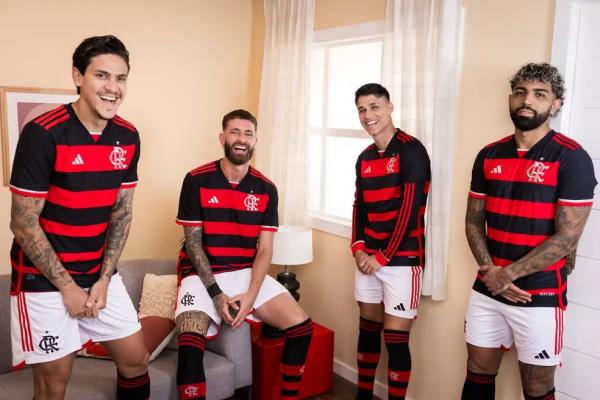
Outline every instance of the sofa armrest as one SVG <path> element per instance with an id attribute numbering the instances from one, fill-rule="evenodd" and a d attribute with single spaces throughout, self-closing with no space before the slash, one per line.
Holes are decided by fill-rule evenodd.
<path id="1" fill-rule="evenodd" d="M 222 323 L 220 329 L 219 334 L 217 338 L 207 343 L 207 349 L 211 351 L 227 358 L 233 362 L 235 366 L 235 387 L 238 388 L 250 385 L 252 384 L 252 355 L 250 327 L 247 322 L 243 324 L 238 328 L 234 330 L 229 325 Z"/>

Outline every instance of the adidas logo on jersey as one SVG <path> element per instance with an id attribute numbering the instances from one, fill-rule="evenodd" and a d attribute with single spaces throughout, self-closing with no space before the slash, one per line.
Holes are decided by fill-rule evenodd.
<path id="1" fill-rule="evenodd" d="M 539 354 L 534 357 L 536 359 L 549 359 L 550 357 L 546 351 L 547 350 L 543 350 L 543 351 L 539 353 Z"/>
<path id="2" fill-rule="evenodd" d="M 501 165 L 499 165 L 497 166 L 491 170 L 490 169 L 490 174 L 501 174 L 502 172 L 502 170 Z"/>
<path id="3" fill-rule="evenodd" d="M 84 162 L 82 156 L 79 154 L 78 153 L 74 159 L 73 158 L 72 165 L 84 165 Z"/>
<path id="4" fill-rule="evenodd" d="M 406 310 L 404 306 L 403 303 L 401 303 L 394 307 L 395 310 L 403 311 L 407 311 Z"/>
<path id="5" fill-rule="evenodd" d="M 371 167 L 372 166 L 369 166 L 363 170 L 363 174 L 370 174 L 372 170 Z"/>
<path id="6" fill-rule="evenodd" d="M 219 204 L 219 201 L 216 195 L 214 195 L 209 199 L 208 203 L 211 204 Z"/>

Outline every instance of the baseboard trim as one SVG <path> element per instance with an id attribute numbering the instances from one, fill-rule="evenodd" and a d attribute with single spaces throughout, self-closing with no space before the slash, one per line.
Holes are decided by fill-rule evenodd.
<path id="1" fill-rule="evenodd" d="M 333 369 L 336 374 L 351 382 L 356 383 L 358 379 L 358 372 L 355 368 L 336 359 L 334 359 L 334 364 Z M 374 389 L 374 394 L 382 399 L 387 399 L 387 385 L 383 384 L 377 380 L 375 380 Z"/>

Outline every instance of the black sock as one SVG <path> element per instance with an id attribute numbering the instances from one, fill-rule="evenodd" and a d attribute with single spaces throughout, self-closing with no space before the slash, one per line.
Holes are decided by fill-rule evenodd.
<path id="1" fill-rule="evenodd" d="M 122 400 L 147 400 L 150 396 L 150 380 L 148 372 L 136 377 L 130 378 L 123 377 L 117 370 L 117 399 Z"/>
<path id="2" fill-rule="evenodd" d="M 358 382 L 356 400 L 371 400 L 373 397 L 373 389 L 377 365 L 379 361 L 381 352 L 381 332 L 383 328 L 383 323 L 369 320 L 360 316 L 359 325 L 359 334 L 357 350 Z"/>
<path id="3" fill-rule="evenodd" d="M 467 374 L 463 388 L 461 400 L 494 400 L 495 396 L 495 380 L 496 374 L 491 375 L 475 373 L 471 371 L 467 370 Z"/>
<path id="4" fill-rule="evenodd" d="M 388 400 L 404 400 L 411 374 L 411 356 L 409 346 L 409 337 L 410 333 L 407 331 L 392 330 L 384 329 L 384 339 L 388 353 Z"/>
<path id="5" fill-rule="evenodd" d="M 287 400 L 297 399 L 299 393 L 300 385 L 312 336 L 313 328 L 312 320 L 310 318 L 297 325 L 284 330 L 285 340 L 281 358 L 282 383 L 281 388 L 281 398 Z"/>
<path id="6" fill-rule="evenodd" d="M 177 382 L 179 395 L 179 399 L 183 400 L 194 399 L 204 400 L 206 395 L 206 386 L 203 359 L 206 341 L 205 336 L 192 332 L 182 332 L 178 338 L 178 353 Z"/>

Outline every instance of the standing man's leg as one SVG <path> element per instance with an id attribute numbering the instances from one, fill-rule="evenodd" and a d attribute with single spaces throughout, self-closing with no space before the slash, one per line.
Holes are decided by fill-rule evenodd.
<path id="1" fill-rule="evenodd" d="M 150 398 L 150 379 L 148 373 L 148 369 L 149 355 L 144 343 L 143 332 L 140 330 L 132 335 L 119 339 L 102 342 L 104 344 L 117 367 L 117 398 L 124 400 L 145 400 Z"/>
<path id="2" fill-rule="evenodd" d="M 500 348 L 488 348 L 480 347 L 467 343 L 468 358 L 467 361 L 467 374 L 463 388 L 461 400 L 494 400 L 495 396 L 495 378 L 498 372 L 502 358 L 502 352 Z"/>
<path id="3" fill-rule="evenodd" d="M 410 378 L 412 365 L 411 355 L 409 346 L 410 330 L 412 323 L 412 319 L 398 317 L 386 313 L 384 316 L 384 339 L 388 354 L 388 400 L 404 400 Z"/>
<path id="4" fill-rule="evenodd" d="M 527 364 L 519 361 L 519 365 L 524 395 L 525 400 L 555 400 L 555 394 L 554 377 L 556 366 L 543 366 Z"/>
<path id="5" fill-rule="evenodd" d="M 260 320 L 279 329 L 283 330 L 285 338 L 281 359 L 282 385 L 281 398 L 287 400 L 297 399 L 299 394 L 300 386 L 313 331 L 313 324 L 311 320 L 289 293 L 283 293 L 274 297 L 256 309 L 254 313 Z"/>
<path id="6" fill-rule="evenodd" d="M 373 394 L 375 375 L 381 352 L 381 333 L 383 329 L 384 309 L 383 304 L 379 303 L 375 304 L 362 302 L 358 302 L 360 312 L 359 333 L 357 349 L 358 382 L 356 400 L 369 400 L 373 398 Z"/>
<path id="7" fill-rule="evenodd" d="M 73 355 L 71 354 L 62 358 L 48 362 L 33 364 L 32 366 L 34 382 L 34 400 L 64 400 L 67 384 L 71 374 Z"/>

